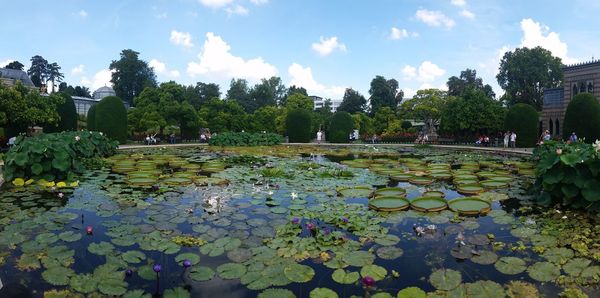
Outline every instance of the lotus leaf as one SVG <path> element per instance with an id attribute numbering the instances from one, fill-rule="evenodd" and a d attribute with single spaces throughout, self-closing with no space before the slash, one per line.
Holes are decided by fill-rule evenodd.
<path id="1" fill-rule="evenodd" d="M 236 279 L 242 277 L 246 272 L 246 266 L 242 265 L 243 264 L 231 263 L 227 263 L 221 265 L 216 268 L 217 272 L 220 278 L 225 279 Z"/>
<path id="2" fill-rule="evenodd" d="M 42 274 L 43 279 L 49 283 L 53 285 L 58 286 L 68 285 L 71 277 L 75 275 L 75 273 L 72 269 L 59 266 L 57 267 L 52 267 L 45 270 Z"/>
<path id="3" fill-rule="evenodd" d="M 210 280 L 214 277 L 215 273 L 214 270 L 209 267 L 201 266 L 192 266 L 190 270 L 189 276 L 192 280 L 197 281 L 206 281 Z"/>
<path id="4" fill-rule="evenodd" d="M 351 266 L 362 267 L 373 263 L 375 256 L 372 254 L 366 251 L 355 251 L 349 253 L 343 257 L 343 261 L 347 264 Z"/>
<path id="5" fill-rule="evenodd" d="M 545 258 L 549 261 L 556 264 L 560 265 L 564 264 L 574 256 L 574 254 L 573 250 L 567 248 L 561 247 L 554 247 L 556 248 L 551 248 L 545 251 L 542 255 Z"/>
<path id="6" fill-rule="evenodd" d="M 294 282 L 302 283 L 307 282 L 311 280 L 315 274 L 314 270 L 310 267 L 305 265 L 297 264 L 292 264 L 285 267 L 284 272 L 285 276 L 290 280 Z"/>
<path id="7" fill-rule="evenodd" d="M 83 236 L 79 233 L 75 233 L 72 231 L 65 231 L 67 232 L 60 233 L 58 236 L 60 240 L 67 242 L 74 242 L 80 240 L 82 237 Z"/>
<path id="8" fill-rule="evenodd" d="M 134 264 L 140 263 L 142 261 L 146 259 L 146 257 L 144 253 L 139 251 L 131 250 L 133 251 L 128 251 L 122 254 L 121 256 L 123 260 L 129 263 Z"/>
<path id="9" fill-rule="evenodd" d="M 368 276 L 372 277 L 375 281 L 378 281 L 384 279 L 387 274 L 387 270 L 381 266 L 375 265 L 371 264 L 373 265 L 367 265 L 361 268 L 361 269 L 360 273 L 363 277 Z"/>
<path id="10" fill-rule="evenodd" d="M 500 272 L 505 274 L 512 275 L 519 274 L 527 269 L 525 261 L 522 259 L 514 257 L 501 257 L 494 265 L 496 269 Z"/>
<path id="11" fill-rule="evenodd" d="M 462 280 L 460 272 L 450 269 L 440 269 L 430 274 L 429 281 L 436 289 L 448 291 L 453 289 L 459 286 Z"/>
<path id="12" fill-rule="evenodd" d="M 397 298 L 426 298 L 427 296 L 426 292 L 421 289 L 417 287 L 410 287 L 400 290 L 397 294 Z"/>
<path id="13" fill-rule="evenodd" d="M 181 265 L 185 259 L 190 261 L 192 265 L 195 265 L 199 263 L 200 261 L 200 256 L 194 253 L 183 253 L 176 256 L 175 259 L 176 262 Z"/>
<path id="14" fill-rule="evenodd" d="M 541 297 L 537 289 L 533 284 L 525 282 L 519 281 L 510 281 L 508 284 L 508 288 L 507 293 L 510 298 L 522 298 L 520 297 L 536 298 Z"/>
<path id="15" fill-rule="evenodd" d="M 273 288 L 264 291 L 258 294 L 257 298 L 296 298 L 296 295 L 291 291 L 287 289 Z"/>
<path id="16" fill-rule="evenodd" d="M 98 285 L 98 281 L 90 274 L 79 274 L 81 275 L 76 275 L 71 278 L 70 280 L 70 284 L 69 285 L 78 292 L 86 294 L 95 291 Z"/>
<path id="17" fill-rule="evenodd" d="M 568 274 L 575 277 L 580 276 L 584 269 L 585 269 L 591 264 L 591 260 L 582 258 L 572 258 L 574 259 L 570 259 L 567 263 L 563 265 L 563 270 Z"/>
<path id="18" fill-rule="evenodd" d="M 115 247 L 111 244 L 103 241 L 99 243 L 90 243 L 88 247 L 88 251 L 94 254 L 101 255 L 106 255 L 110 253 L 114 250 Z"/>
<path id="19" fill-rule="evenodd" d="M 332 275 L 332 279 L 336 282 L 342 284 L 352 284 L 358 281 L 359 277 L 360 277 L 358 272 L 348 272 L 342 269 L 338 269 L 334 271 Z"/>
<path id="20" fill-rule="evenodd" d="M 332 290 L 328 288 L 315 288 L 309 293 L 310 298 L 337 298 L 339 297 L 337 293 Z"/>
<path id="21" fill-rule="evenodd" d="M 470 283 L 466 285 L 467 293 L 467 297 L 479 298 L 497 297 L 498 295 L 503 296 L 504 288 L 499 284 L 495 282 L 487 280 L 482 280 L 474 283 Z"/>
<path id="22" fill-rule="evenodd" d="M 539 262 L 530 266 L 527 270 L 530 277 L 536 280 L 544 282 L 548 282 L 554 280 L 560 276 L 560 267 L 552 263 L 548 262 Z"/>
<path id="23" fill-rule="evenodd" d="M 389 260 L 397 259 L 403 255 L 403 250 L 400 248 L 392 246 L 385 246 L 377 249 L 376 253 L 379 258 Z"/>
<path id="24" fill-rule="evenodd" d="M 190 297 L 190 293 L 188 291 L 181 287 L 176 287 L 178 288 L 169 289 L 165 290 L 164 295 L 163 293 L 163 298 L 188 298 Z"/>

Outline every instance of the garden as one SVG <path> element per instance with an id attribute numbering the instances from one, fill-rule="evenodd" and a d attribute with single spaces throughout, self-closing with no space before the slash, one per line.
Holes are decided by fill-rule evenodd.
<path id="1" fill-rule="evenodd" d="M 0 194 L 0 297 L 437 297 L 599 297 L 600 255 L 598 156 L 600 145 L 548 143 L 530 155 L 505 155 L 437 149 L 426 146 L 414 148 L 359 146 L 254 146 L 232 147 L 216 145 L 193 148 L 154 148 L 116 151 L 116 144 L 99 133 L 67 132 L 20 140 L 5 157 L 5 183 Z M 226 144 L 239 142 L 241 136 L 231 135 L 220 140 Z"/>

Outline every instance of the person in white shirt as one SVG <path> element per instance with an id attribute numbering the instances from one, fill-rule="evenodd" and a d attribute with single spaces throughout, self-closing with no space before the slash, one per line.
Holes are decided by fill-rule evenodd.
<path id="1" fill-rule="evenodd" d="M 316 135 L 317 137 L 317 143 L 320 144 L 322 140 L 322 132 L 323 131 L 319 130 Z"/>
<path id="2" fill-rule="evenodd" d="M 510 136 L 510 143 L 512 148 L 516 148 L 516 140 L 517 136 L 515 132 L 513 131 Z"/>

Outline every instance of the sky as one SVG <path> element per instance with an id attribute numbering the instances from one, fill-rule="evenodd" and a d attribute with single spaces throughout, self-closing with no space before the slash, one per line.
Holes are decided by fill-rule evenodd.
<path id="1" fill-rule="evenodd" d="M 485 83 L 492 85 L 498 95 L 503 93 L 495 79 L 502 54 L 518 47 L 542 46 L 568 64 L 590 61 L 593 57 L 600 58 L 600 27 L 594 25 L 600 12 L 600 1 L 482 0 L 164 0 L 121 0 L 3 1 L 1 7 L 3 19 L 0 29 L 0 67 L 15 59 L 29 67 L 31 56 L 38 55 L 61 66 L 68 84 L 88 86 L 91 90 L 110 84 L 109 62 L 117 60 L 122 49 L 133 49 L 154 68 L 159 82 L 174 80 L 187 85 L 198 82 L 218 83 L 224 95 L 232 78 L 245 78 L 253 85 L 265 77 L 280 76 L 286 86 L 295 85 L 306 88 L 309 94 L 340 100 L 346 88 L 353 88 L 367 97 L 370 81 L 377 75 L 396 79 L 407 98 L 424 88 L 446 88 L 447 79 L 467 68 L 475 69 Z"/>

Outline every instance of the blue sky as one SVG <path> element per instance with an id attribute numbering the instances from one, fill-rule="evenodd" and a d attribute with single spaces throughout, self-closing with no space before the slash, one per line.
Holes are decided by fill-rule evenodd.
<path id="1" fill-rule="evenodd" d="M 105 85 L 110 78 L 109 63 L 117 59 L 122 49 L 130 48 L 140 52 L 140 57 L 154 66 L 159 81 L 173 80 L 185 84 L 193 84 L 198 81 L 219 83 L 224 94 L 232 77 L 248 79 L 253 84 L 263 77 L 280 76 L 286 85 L 296 84 L 307 88 L 311 94 L 332 98 L 341 98 L 346 87 L 352 87 L 367 96 L 371 79 L 376 75 L 397 79 L 408 97 L 421 88 L 444 88 L 447 78 L 467 68 L 473 68 L 500 94 L 495 78 L 500 58 L 504 52 L 522 46 L 543 46 L 568 63 L 600 58 L 600 29 L 594 25 L 600 12 L 600 2 L 591 1 L 453 0 L 405 1 L 391 0 L 141 0 L 134 1 L 64 0 L 60 1 L 2 1 L 3 22 L 0 31 L 3 41 L 0 47 L 0 66 L 17 59 L 28 66 L 30 57 L 37 54 L 60 65 L 69 84 L 87 86 L 93 89 Z"/>

